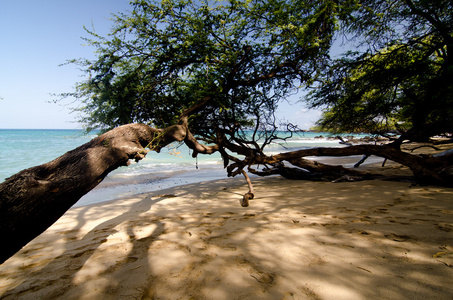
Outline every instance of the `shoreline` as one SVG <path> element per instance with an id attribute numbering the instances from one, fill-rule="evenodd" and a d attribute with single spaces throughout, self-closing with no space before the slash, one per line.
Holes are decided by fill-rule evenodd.
<path id="1" fill-rule="evenodd" d="M 378 180 L 334 183 L 288 180 L 278 176 L 252 178 L 256 196 L 248 208 L 241 207 L 239 201 L 248 188 L 242 177 L 195 183 L 84 206 L 73 207 L 59 220 L 15 255 L 0 266 L 0 299 L 62 298 L 67 299 L 191 299 L 415 299 L 451 299 L 453 289 L 453 188 L 422 186 L 409 187 L 409 183 Z"/>
<path id="2" fill-rule="evenodd" d="M 228 179 L 226 171 L 220 161 L 218 163 L 205 165 L 200 164 L 199 169 L 183 169 L 169 173 L 161 172 L 163 173 L 139 174 L 139 175 L 117 178 L 114 171 L 112 176 L 109 174 L 100 184 L 87 194 L 82 197 L 73 207 L 78 207 L 113 200 L 117 198 L 143 194 L 158 191 L 164 189 L 195 183 L 199 183 L 207 181 Z M 315 159 L 320 162 L 340 165 L 351 168 L 361 159 L 361 156 L 351 156 L 349 157 L 313 157 L 310 159 Z M 373 170 L 382 163 L 383 159 L 375 156 L 371 156 L 367 160 L 358 170 Z M 252 174 L 247 174 L 252 178 L 259 178 L 259 176 Z M 387 165 L 400 165 L 390 161 Z M 123 172 L 128 172 L 125 168 Z M 237 177 L 243 178 L 239 174 Z"/>

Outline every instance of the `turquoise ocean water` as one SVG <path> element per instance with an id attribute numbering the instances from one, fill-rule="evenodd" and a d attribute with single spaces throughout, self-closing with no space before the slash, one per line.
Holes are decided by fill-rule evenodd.
<path id="1" fill-rule="evenodd" d="M 198 160 L 191 157 L 189 149 L 185 145 L 173 144 L 158 153 L 150 152 L 145 159 L 128 167 L 122 167 L 110 173 L 100 185 L 79 200 L 76 206 L 111 200 L 119 197 L 153 191 L 185 184 L 227 178 L 219 153 L 211 155 L 199 155 Z M 87 142 L 96 136 L 95 134 L 83 135 L 81 130 L 22 130 L 0 129 L 0 183 L 8 177 L 24 169 L 45 163 Z M 284 143 L 271 145 L 266 153 L 270 154 L 307 148 L 325 146 L 333 147 L 340 146 L 338 140 L 334 140 L 315 138 L 319 133 L 306 133 L 298 134 Z"/>

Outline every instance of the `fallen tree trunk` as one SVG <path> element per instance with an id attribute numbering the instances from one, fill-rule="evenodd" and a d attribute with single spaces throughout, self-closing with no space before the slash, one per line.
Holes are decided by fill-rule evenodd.
<path id="1" fill-rule="evenodd" d="M 277 163 L 283 161 L 287 161 L 297 166 L 300 161 L 302 167 L 306 166 L 306 160 L 302 161 L 302 157 L 311 156 L 333 156 L 370 155 L 374 155 L 397 162 L 410 168 L 417 180 L 421 182 L 448 185 L 452 185 L 452 180 L 450 168 L 453 164 L 453 153 L 449 153 L 445 155 L 440 156 L 420 155 L 410 154 L 395 148 L 390 144 L 386 145 L 358 145 L 341 148 L 317 148 L 305 149 L 297 151 L 283 153 L 267 157 L 260 158 L 260 163 Z M 313 164 L 313 170 L 319 171 L 331 169 L 332 166 L 325 168 L 325 165 Z"/>
<path id="2" fill-rule="evenodd" d="M 345 175 L 363 177 L 364 179 L 376 177 L 372 175 L 339 166 L 323 164 L 315 161 L 304 159 L 304 157 L 311 156 L 322 157 L 327 156 L 340 157 L 356 155 L 362 155 L 366 157 L 373 155 L 394 161 L 410 168 L 413 173 L 416 180 L 421 183 L 436 184 L 451 186 L 453 185 L 453 152 L 448 150 L 441 154 L 433 155 L 419 155 L 408 153 L 394 147 L 390 144 L 384 145 L 357 145 L 340 148 L 315 148 L 305 149 L 268 156 L 266 155 L 251 155 L 242 160 L 235 159 L 229 155 L 230 160 L 234 160 L 234 163 L 230 164 L 227 169 L 229 176 L 234 176 L 240 173 L 245 167 L 249 168 L 250 172 L 263 176 L 274 174 L 279 174 L 287 178 L 295 179 L 316 180 L 330 181 L 335 178 L 339 178 Z M 257 171 L 249 167 L 254 165 L 272 166 L 262 171 Z M 281 165 L 285 161 L 301 169 L 301 170 L 286 167 Z M 245 150 L 238 149 L 237 153 L 242 154 L 246 153 Z"/>
<path id="3" fill-rule="evenodd" d="M 141 160 L 149 150 L 144 149 L 150 145 L 152 150 L 158 151 L 164 146 L 174 141 L 182 141 L 187 136 L 183 126 L 175 125 L 162 130 L 139 124 L 129 124 L 114 129 L 104 134 L 48 163 L 24 170 L 6 179 L 0 186 L 0 231 L 1 237 L 4 242 L 0 250 L 0 264 L 6 260 L 30 241 L 44 231 L 58 219 L 84 195 L 94 188 L 106 177 L 108 173 L 121 166 L 129 165 L 129 159 Z"/>

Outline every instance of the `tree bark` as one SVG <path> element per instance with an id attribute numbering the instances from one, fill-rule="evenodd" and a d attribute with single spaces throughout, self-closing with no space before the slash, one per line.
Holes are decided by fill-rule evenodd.
<path id="1" fill-rule="evenodd" d="M 104 134 L 48 163 L 24 170 L 6 179 L 0 186 L 0 236 L 4 242 L 0 250 L 0 264 L 19 250 L 26 244 L 44 231 L 58 219 L 84 195 L 94 188 L 106 177 L 108 173 L 121 166 L 129 165 L 129 159 L 141 160 L 149 150 L 144 149 L 150 145 L 152 150 L 159 152 L 162 147 L 176 140 L 183 141 L 187 133 L 180 125 L 172 126 L 162 130 L 139 124 L 129 124 L 114 129 Z"/>

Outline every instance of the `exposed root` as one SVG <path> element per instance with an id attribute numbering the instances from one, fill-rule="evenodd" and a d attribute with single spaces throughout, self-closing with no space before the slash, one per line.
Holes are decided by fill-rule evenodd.
<path id="1" fill-rule="evenodd" d="M 245 171 L 243 170 L 242 169 L 242 173 L 245 178 L 249 188 L 249 192 L 246 193 L 240 201 L 241 206 L 244 207 L 248 207 L 249 205 L 249 200 L 254 199 L 254 192 L 252 183 L 249 177 Z"/>

